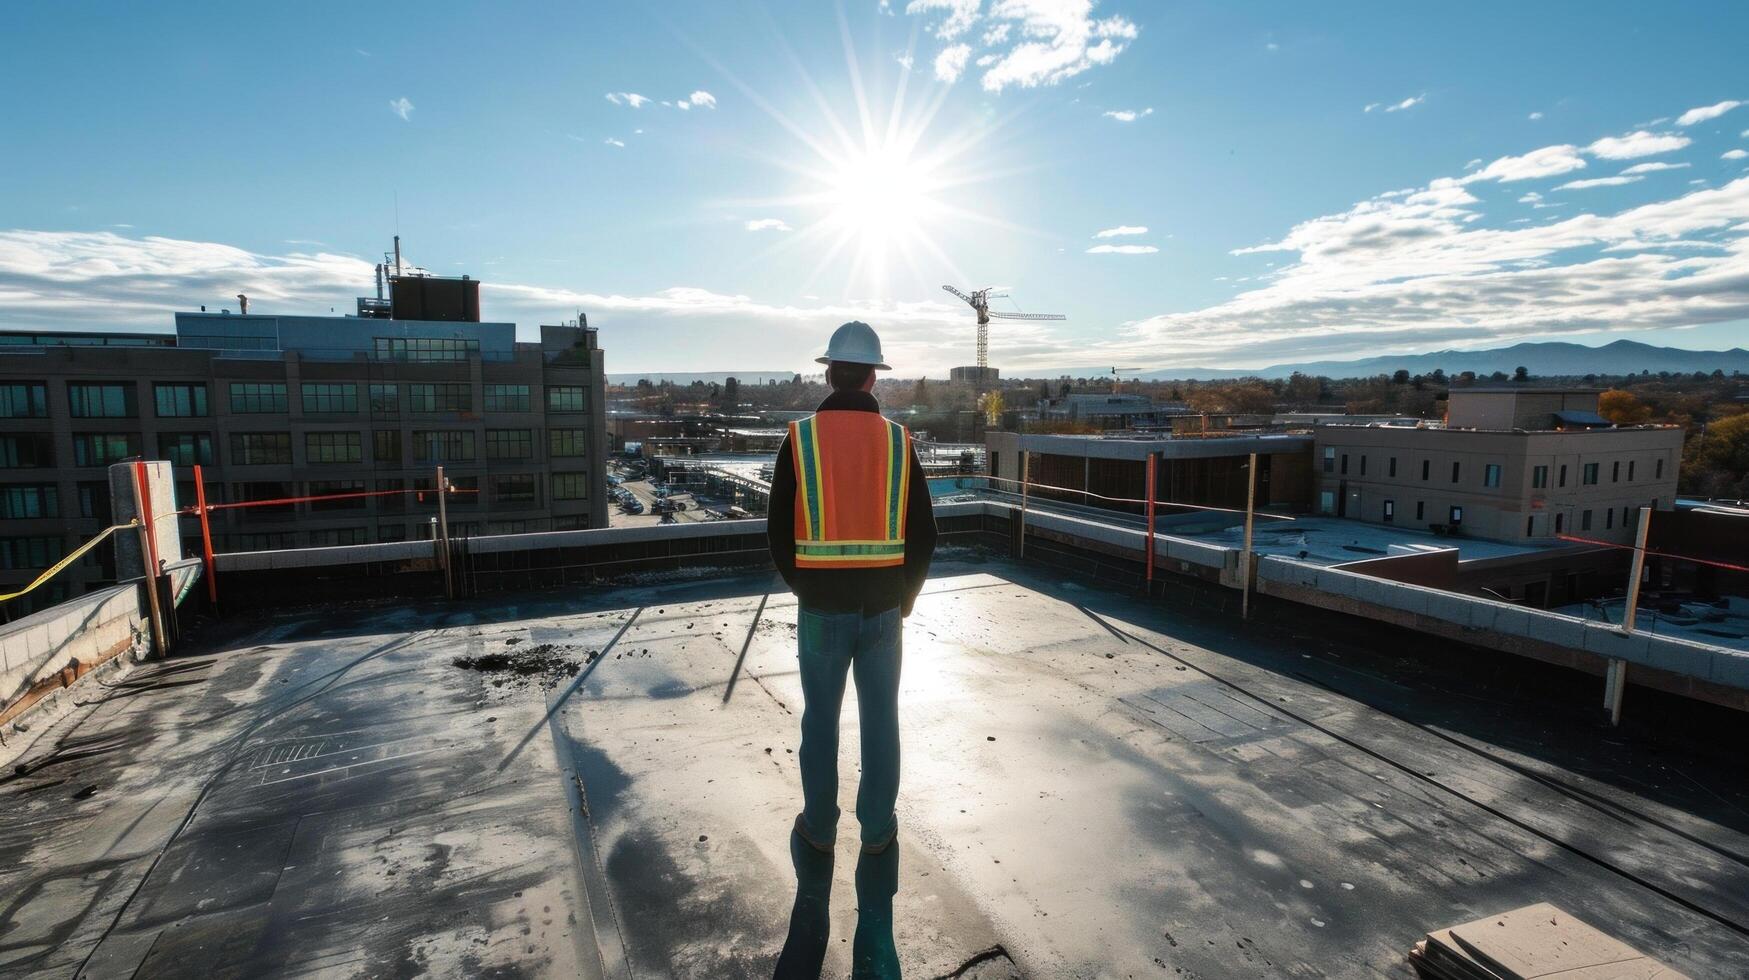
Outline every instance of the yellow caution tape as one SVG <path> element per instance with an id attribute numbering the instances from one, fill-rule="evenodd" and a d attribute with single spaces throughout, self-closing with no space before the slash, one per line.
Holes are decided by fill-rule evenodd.
<path id="1" fill-rule="evenodd" d="M 19 591 L 0 595 L 0 602 L 6 602 L 24 595 L 39 587 L 104 540 L 111 534 L 117 531 L 137 527 L 140 523 L 136 520 L 126 524 L 109 527 L 47 569 L 34 580 Z"/>

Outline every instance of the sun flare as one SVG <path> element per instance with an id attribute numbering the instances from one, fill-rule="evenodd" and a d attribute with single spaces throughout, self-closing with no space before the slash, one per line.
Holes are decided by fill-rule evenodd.
<path id="1" fill-rule="evenodd" d="M 886 246 L 922 232 L 938 209 L 931 196 L 933 188 L 929 173 L 906 153 L 889 147 L 878 147 L 840 160 L 832 176 L 827 196 L 830 210 L 828 220 L 843 231 L 862 238 L 865 245 Z"/>

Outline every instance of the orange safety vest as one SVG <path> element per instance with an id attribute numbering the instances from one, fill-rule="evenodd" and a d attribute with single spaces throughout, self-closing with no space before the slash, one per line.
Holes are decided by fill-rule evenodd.
<path id="1" fill-rule="evenodd" d="M 907 428 L 870 411 L 830 410 L 788 425 L 799 499 L 795 515 L 795 557 L 798 568 L 864 568 L 903 565 L 906 517 L 910 472 L 910 438 Z"/>

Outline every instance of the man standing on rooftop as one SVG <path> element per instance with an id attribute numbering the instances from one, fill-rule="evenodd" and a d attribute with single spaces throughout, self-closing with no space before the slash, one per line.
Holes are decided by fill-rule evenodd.
<path id="1" fill-rule="evenodd" d="M 898 697 L 903 616 L 908 616 L 926 577 L 937 535 L 926 479 L 905 427 L 884 418 L 872 393 L 876 370 L 887 370 L 876 331 L 861 322 L 849 322 L 834 331 L 822 362 L 832 391 L 812 417 L 792 424 L 776 460 L 767 521 L 772 560 L 798 598 L 798 646 L 804 705 L 799 759 L 804 801 L 789 840 L 798 883 L 788 934 L 775 971 L 778 978 L 818 978 L 827 946 L 834 847 L 838 817 L 837 766 L 840 713 L 847 675 L 854 675 L 860 714 L 862 770 L 856 805 L 862 845 L 854 875 L 859 917 L 852 948 L 853 978 L 899 978 L 900 969 L 892 931 L 892 900 L 897 890 L 898 854 L 895 806 L 899 780 Z"/>

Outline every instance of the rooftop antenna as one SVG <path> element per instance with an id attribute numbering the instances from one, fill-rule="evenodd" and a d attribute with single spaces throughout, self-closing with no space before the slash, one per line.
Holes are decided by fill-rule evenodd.
<path id="1" fill-rule="evenodd" d="M 402 264 L 400 242 L 400 237 L 397 233 L 394 237 L 394 253 L 395 273 L 396 277 L 402 275 Z"/>
<path id="2" fill-rule="evenodd" d="M 988 325 L 991 318 L 1026 320 L 1048 320 L 1059 321 L 1066 320 L 1066 316 L 1057 314 L 1036 314 L 1000 311 L 991 312 L 988 305 L 989 298 L 1006 298 L 1006 293 L 991 293 L 996 287 L 988 287 L 974 291 L 970 295 L 950 285 L 943 285 L 943 289 L 959 298 L 973 308 L 977 316 L 976 364 L 980 371 L 988 367 Z"/>

